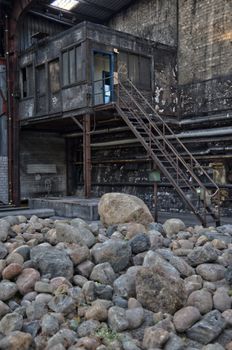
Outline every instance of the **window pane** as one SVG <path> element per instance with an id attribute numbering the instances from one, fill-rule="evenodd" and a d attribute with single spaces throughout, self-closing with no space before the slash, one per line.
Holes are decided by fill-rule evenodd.
<path id="1" fill-rule="evenodd" d="M 140 60 L 140 84 L 139 84 L 141 88 L 148 90 L 151 88 L 151 59 L 146 57 L 142 57 L 141 55 Z"/>
<path id="2" fill-rule="evenodd" d="M 139 56 L 137 55 L 129 54 L 129 77 L 134 84 L 138 85 L 139 83 Z"/>
<path id="3" fill-rule="evenodd" d="M 21 96 L 22 98 L 27 97 L 27 83 L 26 72 L 26 68 L 23 68 L 21 71 L 22 83 Z"/>
<path id="4" fill-rule="evenodd" d="M 40 95 L 42 95 L 46 93 L 46 87 L 45 70 L 45 65 L 43 65 L 36 68 L 37 87 L 37 93 Z"/>
<path id="5" fill-rule="evenodd" d="M 70 77 L 69 81 L 70 79 L 70 84 L 74 83 L 76 81 L 75 76 L 75 50 L 74 48 L 69 51 L 69 59 Z"/>
<path id="6" fill-rule="evenodd" d="M 33 70 L 33 66 L 31 65 L 27 67 L 27 77 L 28 85 L 27 83 L 28 92 L 28 96 L 32 96 L 34 93 L 34 81 Z"/>
<path id="7" fill-rule="evenodd" d="M 53 94 L 54 93 L 58 92 L 60 89 L 59 69 L 59 60 L 55 60 L 55 61 L 49 63 L 49 72 L 50 90 Z"/>
<path id="8" fill-rule="evenodd" d="M 81 81 L 83 79 L 82 70 L 83 69 L 82 64 L 82 54 L 81 45 L 76 47 L 76 81 Z"/>
<path id="9" fill-rule="evenodd" d="M 69 83 L 69 74 L 68 63 L 69 65 L 68 56 L 68 52 L 64 52 L 63 55 L 62 59 L 63 63 L 63 85 L 68 85 Z"/>

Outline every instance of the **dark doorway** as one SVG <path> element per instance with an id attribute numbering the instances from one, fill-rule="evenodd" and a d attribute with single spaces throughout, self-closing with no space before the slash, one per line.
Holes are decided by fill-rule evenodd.
<path id="1" fill-rule="evenodd" d="M 94 51 L 93 77 L 94 82 L 93 89 L 93 93 L 94 99 L 93 104 L 96 105 L 105 104 L 109 103 L 113 101 L 113 80 L 114 64 L 114 60 L 113 62 L 114 57 L 113 53 Z"/>

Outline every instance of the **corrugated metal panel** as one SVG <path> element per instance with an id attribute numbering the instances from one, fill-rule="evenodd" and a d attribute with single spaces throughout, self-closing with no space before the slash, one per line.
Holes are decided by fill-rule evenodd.
<path id="1" fill-rule="evenodd" d="M 84 0 L 79 3 L 77 7 L 72 10 L 74 12 L 79 13 L 83 15 L 88 15 L 93 17 L 97 20 L 101 20 L 105 21 L 107 20 L 113 15 L 124 7 L 128 5 L 132 2 L 134 1 L 131 0 Z"/>
<path id="2" fill-rule="evenodd" d="M 88 2 L 92 2 L 90 3 L 97 5 L 111 9 L 115 12 L 119 11 L 119 10 L 125 6 L 129 5 L 131 3 L 136 1 L 130 0 L 88 0 Z"/>
<path id="3" fill-rule="evenodd" d="M 39 17 L 27 14 L 23 19 L 20 26 L 21 36 L 20 34 L 19 50 L 22 51 L 26 49 L 32 45 L 32 35 L 38 32 L 42 32 L 47 33 L 50 35 L 53 35 L 63 31 L 68 28 L 56 22 L 55 22 L 47 20 L 43 18 L 39 18 Z"/>

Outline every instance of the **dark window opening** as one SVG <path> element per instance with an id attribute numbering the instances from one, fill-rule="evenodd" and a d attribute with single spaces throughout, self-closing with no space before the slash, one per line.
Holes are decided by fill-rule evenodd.
<path id="1" fill-rule="evenodd" d="M 37 113 L 42 113 L 46 111 L 46 91 L 47 93 L 45 67 L 45 66 L 43 63 L 43 65 L 36 67 L 36 102 L 37 100 L 36 109 Z"/>
<path id="2" fill-rule="evenodd" d="M 59 61 L 58 59 L 49 63 L 49 75 L 50 91 L 53 95 L 54 94 L 58 92 L 59 92 L 60 88 L 60 72 Z"/>
<path id="3" fill-rule="evenodd" d="M 21 97 L 24 98 L 30 97 L 33 96 L 34 91 L 34 87 L 33 70 L 33 66 L 31 65 L 28 66 L 21 69 Z"/>
<path id="4" fill-rule="evenodd" d="M 83 73 L 82 56 L 82 48 L 80 44 L 79 46 L 71 48 L 64 52 L 63 53 L 62 57 L 63 75 L 63 86 L 71 85 L 83 80 L 83 76 L 82 71 Z"/>

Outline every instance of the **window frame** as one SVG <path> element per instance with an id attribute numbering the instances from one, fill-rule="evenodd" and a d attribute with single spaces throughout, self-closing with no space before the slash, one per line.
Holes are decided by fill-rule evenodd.
<path id="1" fill-rule="evenodd" d="M 61 51 L 61 68 L 62 66 L 61 72 L 62 70 L 61 77 L 61 88 L 66 88 L 68 87 L 77 85 L 84 81 L 83 76 L 83 71 L 81 71 L 81 75 L 82 76 L 78 77 L 77 62 L 77 48 L 80 48 L 81 52 L 81 61 L 83 61 L 83 59 L 82 54 L 83 56 L 82 47 L 82 43 L 78 43 L 78 44 L 73 45 L 66 48 Z M 75 78 L 71 83 L 70 74 L 70 54 L 73 50 L 74 52 L 74 66 L 73 68 L 75 73 L 74 74 Z M 68 67 L 66 68 L 68 77 L 67 81 L 69 82 L 65 83 L 64 80 L 64 56 L 65 52 L 67 55 L 67 61 Z M 82 63 L 81 66 L 83 66 Z"/>
<path id="2" fill-rule="evenodd" d="M 62 87 L 61 84 L 61 71 L 60 58 L 58 57 L 52 60 L 48 61 L 48 91 L 49 95 L 53 95 L 58 93 L 60 92 Z M 59 84 L 59 89 L 53 91 L 52 86 L 51 73 L 50 69 L 50 65 L 55 64 L 58 63 L 59 68 L 58 71 L 58 80 L 57 80 Z"/>
<path id="3" fill-rule="evenodd" d="M 43 62 L 45 63 L 41 63 L 35 66 L 35 107 L 36 115 L 42 115 L 46 113 L 48 113 L 48 97 L 47 99 L 48 93 L 48 62 Z M 38 80 L 38 76 L 41 76 L 41 74 L 37 75 L 38 74 L 38 70 L 40 69 L 43 68 L 44 70 L 44 86 L 45 90 L 42 92 L 37 88 L 39 87 Z M 38 107 L 38 101 L 42 98 L 43 98 L 44 96 L 45 100 L 44 110 L 41 111 L 37 109 Z"/>
<path id="4" fill-rule="evenodd" d="M 30 99 L 34 97 L 35 91 L 34 84 L 35 80 L 34 75 L 34 67 L 33 62 L 31 62 L 21 67 L 20 68 L 20 100 Z M 26 96 L 24 96 L 24 82 L 23 78 L 24 74 L 23 72 L 25 69 L 26 77 L 25 83 L 26 85 Z M 27 72 L 31 69 L 31 74 Z"/>

